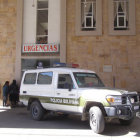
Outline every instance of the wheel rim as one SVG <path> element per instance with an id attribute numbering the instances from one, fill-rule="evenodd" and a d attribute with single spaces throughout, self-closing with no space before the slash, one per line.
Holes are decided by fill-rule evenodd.
<path id="1" fill-rule="evenodd" d="M 90 119 L 93 126 L 96 126 L 97 124 L 97 120 L 95 114 L 91 114 L 91 115 Z"/>
<path id="2" fill-rule="evenodd" d="M 33 106 L 32 110 L 32 114 L 35 118 L 36 117 L 38 116 L 39 108 L 37 106 Z"/>

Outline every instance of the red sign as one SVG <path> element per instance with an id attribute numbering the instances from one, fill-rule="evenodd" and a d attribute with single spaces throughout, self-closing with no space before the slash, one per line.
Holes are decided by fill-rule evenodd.
<path id="1" fill-rule="evenodd" d="M 49 52 L 50 53 L 55 52 L 59 52 L 59 45 L 57 44 L 25 44 L 24 43 L 22 52 L 25 53 L 48 53 Z"/>

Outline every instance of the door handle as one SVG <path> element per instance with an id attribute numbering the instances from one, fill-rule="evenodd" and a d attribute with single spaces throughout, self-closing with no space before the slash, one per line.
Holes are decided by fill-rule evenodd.
<path id="1" fill-rule="evenodd" d="M 24 94 L 28 93 L 26 92 L 28 91 L 23 91 Z"/>
<path id="2" fill-rule="evenodd" d="M 69 96 L 75 96 L 75 94 L 69 94 Z"/>
<path id="3" fill-rule="evenodd" d="M 57 95 L 60 95 L 62 93 L 57 93 Z"/>

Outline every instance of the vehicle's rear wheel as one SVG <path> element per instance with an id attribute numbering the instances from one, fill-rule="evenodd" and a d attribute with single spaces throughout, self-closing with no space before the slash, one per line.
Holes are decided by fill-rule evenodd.
<path id="1" fill-rule="evenodd" d="M 31 103 L 30 112 L 33 119 L 39 121 L 43 119 L 45 111 L 41 105 L 38 101 L 35 101 Z"/>
<path id="2" fill-rule="evenodd" d="M 133 122 L 134 118 L 133 118 L 129 120 L 125 120 L 119 119 L 121 125 L 131 125 Z"/>
<path id="3" fill-rule="evenodd" d="M 96 133 L 98 133 L 98 134 L 103 132 L 105 127 L 105 123 L 103 114 L 100 108 L 95 106 L 96 107 L 91 107 L 89 111 L 90 119 L 89 120 L 91 129 Z"/>

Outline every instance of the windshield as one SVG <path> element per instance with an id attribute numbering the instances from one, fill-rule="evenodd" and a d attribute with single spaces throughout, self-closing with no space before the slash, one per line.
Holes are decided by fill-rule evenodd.
<path id="1" fill-rule="evenodd" d="M 94 73 L 79 73 L 75 72 L 74 74 L 73 72 L 76 81 L 79 88 L 89 88 L 100 87 L 104 87 L 104 85 L 98 76 Z"/>

